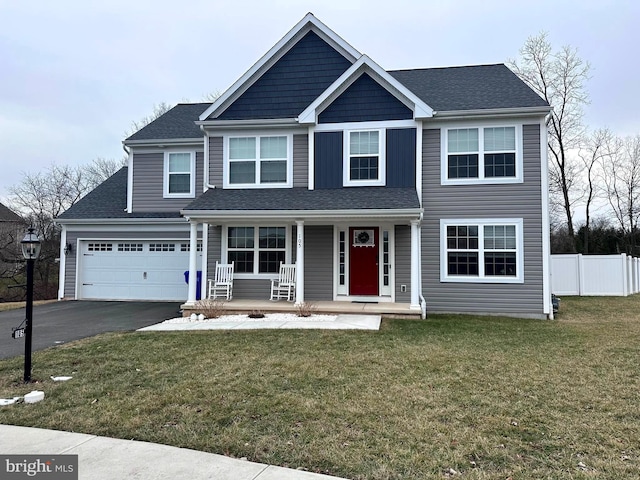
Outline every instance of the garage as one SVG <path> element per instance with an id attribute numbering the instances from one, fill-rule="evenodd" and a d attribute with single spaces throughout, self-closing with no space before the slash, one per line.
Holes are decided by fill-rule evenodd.
<path id="1" fill-rule="evenodd" d="M 188 270 L 190 245 L 188 241 L 182 240 L 175 241 L 159 240 L 127 240 L 123 241 L 111 240 L 89 240 L 79 242 L 79 263 L 78 298 L 85 299 L 118 300 L 142 300 L 183 301 L 187 299 L 188 289 L 183 273 Z M 197 265 L 201 266 L 202 249 L 199 243 Z"/>

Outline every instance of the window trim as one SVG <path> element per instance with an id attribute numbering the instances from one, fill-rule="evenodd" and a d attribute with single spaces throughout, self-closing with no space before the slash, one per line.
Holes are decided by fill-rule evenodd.
<path id="1" fill-rule="evenodd" d="M 454 124 L 446 125 L 441 127 L 441 140 L 440 144 L 441 158 L 441 185 L 493 184 L 523 183 L 523 122 L 487 122 L 479 123 L 457 122 Z M 498 128 L 502 127 L 511 127 L 515 128 L 515 176 L 511 177 L 485 177 L 485 168 L 484 157 L 485 153 L 494 153 L 484 151 L 484 130 L 487 128 Z M 460 178 L 450 179 L 448 176 L 448 139 L 449 131 L 461 129 L 478 129 L 478 177 L 470 178 Z"/>
<path id="2" fill-rule="evenodd" d="M 163 185 L 163 198 L 195 198 L 196 170 L 196 155 L 194 150 L 172 150 L 164 152 L 164 162 Z M 176 172 L 169 172 L 169 160 L 172 154 L 190 154 L 190 191 L 187 193 L 169 193 L 169 181 L 170 173 L 178 173 Z M 186 173 L 185 171 L 180 173 Z"/>
<path id="3" fill-rule="evenodd" d="M 490 218 L 486 219 L 452 218 L 452 219 L 440 219 L 440 281 L 448 283 L 486 283 L 497 284 L 524 283 L 524 253 L 523 222 L 523 218 Z M 516 236 L 516 270 L 517 274 L 515 277 L 499 276 L 485 276 L 484 269 L 484 226 L 515 226 Z M 447 249 L 447 227 L 455 225 L 478 226 L 479 237 L 478 239 L 479 245 L 478 252 L 479 276 L 448 275 Z"/>
<path id="4" fill-rule="evenodd" d="M 228 244 L 228 240 L 229 228 L 240 227 L 254 227 L 254 245 L 253 249 L 233 249 L 236 250 L 253 250 L 254 254 L 254 269 L 253 273 L 242 273 L 234 272 L 234 278 L 243 279 L 274 279 L 278 277 L 278 272 L 270 273 L 258 273 L 259 265 L 259 253 L 261 250 L 259 247 L 259 228 L 268 227 L 285 228 L 285 263 L 291 263 L 292 253 L 292 233 L 291 225 L 275 224 L 248 223 L 244 223 L 224 225 L 222 229 L 222 254 L 221 258 L 228 263 L 228 255 L 230 250 Z M 274 249 L 265 249 L 269 251 Z"/>
<path id="5" fill-rule="evenodd" d="M 343 129 L 343 187 L 356 186 L 386 186 L 386 128 L 357 128 L 355 129 Z M 369 179 L 365 180 L 351 180 L 350 175 L 350 137 L 351 133 L 364 132 L 371 132 L 378 131 L 378 145 L 379 149 L 378 158 L 378 178 L 374 180 Z"/>
<path id="6" fill-rule="evenodd" d="M 262 131 L 258 132 L 252 131 L 246 132 L 239 132 L 223 136 L 223 189 L 230 189 L 274 188 L 293 188 L 293 133 L 278 131 Z M 276 183 L 260 183 L 260 159 L 258 155 L 260 147 L 260 139 L 264 137 L 286 137 L 287 143 L 286 173 L 287 177 L 286 182 Z M 255 172 L 256 178 L 256 183 L 230 183 L 230 166 L 229 151 L 231 138 L 245 138 L 252 137 L 256 138 L 256 168 Z"/>

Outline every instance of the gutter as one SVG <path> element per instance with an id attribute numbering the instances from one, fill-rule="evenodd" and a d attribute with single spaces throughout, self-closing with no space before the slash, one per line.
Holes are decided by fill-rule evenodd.
<path id="1" fill-rule="evenodd" d="M 468 119 L 469 117 L 473 117 L 477 118 L 487 116 L 495 117 L 495 116 L 540 115 L 546 115 L 551 111 L 552 107 L 548 106 L 539 106 L 537 107 L 500 108 L 488 109 L 462 110 L 446 111 L 438 111 L 433 113 L 433 118 L 462 119 Z"/>
<path id="2" fill-rule="evenodd" d="M 194 219 L 235 219 L 256 217 L 258 216 L 263 219 L 295 218 L 336 220 L 336 217 L 365 218 L 375 217 L 380 218 L 415 218 L 422 215 L 423 208 L 415 208 L 413 209 L 373 209 L 351 210 L 218 210 L 214 211 L 210 210 L 180 210 L 181 215 Z"/>

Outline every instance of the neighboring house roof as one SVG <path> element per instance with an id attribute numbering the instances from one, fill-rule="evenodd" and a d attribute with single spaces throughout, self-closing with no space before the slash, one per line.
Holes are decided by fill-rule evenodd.
<path id="1" fill-rule="evenodd" d="M 212 103 L 180 103 L 129 137 L 124 141 L 166 139 L 203 139 L 203 134 L 199 127 L 194 123 L 199 117 Z"/>
<path id="2" fill-rule="evenodd" d="M 183 213 L 188 216 L 189 212 L 204 211 L 308 211 L 367 210 L 400 210 L 413 209 L 417 211 L 421 209 L 415 188 L 366 187 L 310 190 L 304 187 L 286 189 L 210 189 L 183 209 Z"/>
<path id="3" fill-rule="evenodd" d="M 0 222 L 15 223 L 24 223 L 24 220 L 18 215 L 10 209 L 4 205 L 5 204 L 0 203 Z"/>
<path id="4" fill-rule="evenodd" d="M 436 111 L 455 111 L 509 108 L 548 107 L 548 103 L 539 96 L 504 64 L 485 65 L 389 71 L 388 73 L 398 80 Z"/>
<path id="5" fill-rule="evenodd" d="M 66 220 L 77 219 L 116 219 L 139 218 L 180 218 L 180 212 L 137 212 L 132 214 L 126 213 L 127 189 L 127 167 L 123 167 L 117 172 L 72 206 L 56 219 L 62 223 Z"/>

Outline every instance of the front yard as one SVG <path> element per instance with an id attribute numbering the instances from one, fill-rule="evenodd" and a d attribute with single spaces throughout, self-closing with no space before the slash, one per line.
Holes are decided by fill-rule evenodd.
<path id="1" fill-rule="evenodd" d="M 0 423 L 42 427 L 169 444 L 356 479 L 417 479 L 456 477 L 473 479 L 628 478 L 640 476 L 640 295 L 626 298 L 563 298 L 559 321 L 546 321 L 435 315 L 424 321 L 384 321 L 380 332 L 305 331 L 208 331 L 108 334 L 34 354 L 34 378 L 42 381 L 37 385 L 22 385 L 22 357 L 0 362 L 0 398 L 12 397 L 37 388 L 46 391 L 46 400 L 37 404 L 0 407 Z M 49 375 L 74 375 L 68 383 L 52 383 Z"/>

